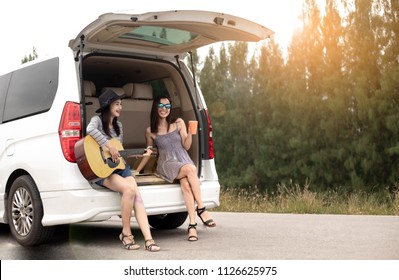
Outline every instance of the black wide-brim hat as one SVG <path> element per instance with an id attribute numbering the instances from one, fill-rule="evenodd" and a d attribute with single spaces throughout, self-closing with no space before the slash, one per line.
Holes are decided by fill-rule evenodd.
<path id="1" fill-rule="evenodd" d="M 99 97 L 100 108 L 96 110 L 96 113 L 99 113 L 106 109 L 111 103 L 117 100 L 122 99 L 126 96 L 123 95 L 119 95 L 116 93 L 111 89 L 106 89 Z"/>

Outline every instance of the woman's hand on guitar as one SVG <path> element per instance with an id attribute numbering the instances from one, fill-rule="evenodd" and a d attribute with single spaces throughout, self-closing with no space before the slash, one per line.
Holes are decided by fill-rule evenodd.
<path id="1" fill-rule="evenodd" d="M 143 157 L 147 157 L 151 156 L 152 152 L 151 148 L 152 149 L 151 145 L 150 147 L 149 145 L 145 150 L 145 154 L 144 152 Z"/>
<path id="2" fill-rule="evenodd" d="M 109 147 L 109 151 L 112 158 L 113 162 L 116 162 L 120 157 L 119 151 L 113 146 L 111 144 Z"/>

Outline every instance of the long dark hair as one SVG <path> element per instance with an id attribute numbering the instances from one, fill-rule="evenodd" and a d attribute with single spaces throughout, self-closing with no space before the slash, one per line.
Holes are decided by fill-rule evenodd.
<path id="1" fill-rule="evenodd" d="M 158 113 L 158 104 L 159 104 L 161 99 L 168 99 L 168 100 L 172 106 L 171 98 L 170 100 L 170 98 L 166 96 L 162 96 L 155 99 L 154 99 L 151 111 L 151 132 L 155 134 L 158 132 L 158 127 L 160 120 Z M 168 133 L 169 129 L 171 122 L 171 110 L 169 114 L 166 118 L 167 124 L 167 131 Z"/>
<path id="2" fill-rule="evenodd" d="M 109 106 L 104 110 L 103 110 L 100 116 L 104 132 L 110 137 L 112 138 L 109 127 L 108 121 L 110 117 L 110 106 Z M 120 135 L 121 131 L 119 126 L 118 123 L 117 117 L 114 117 L 112 123 L 114 129 L 118 137 Z"/>

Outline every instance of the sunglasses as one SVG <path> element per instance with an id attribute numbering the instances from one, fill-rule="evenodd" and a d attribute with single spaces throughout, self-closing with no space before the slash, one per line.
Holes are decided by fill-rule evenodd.
<path id="1" fill-rule="evenodd" d="M 165 108 L 166 109 L 171 109 L 171 104 L 167 104 L 159 103 L 158 106 L 159 109 Z"/>

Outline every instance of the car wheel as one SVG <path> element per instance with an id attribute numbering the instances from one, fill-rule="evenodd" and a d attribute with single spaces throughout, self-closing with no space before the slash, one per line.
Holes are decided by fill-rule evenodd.
<path id="1" fill-rule="evenodd" d="M 43 217 L 43 207 L 41 199 L 35 183 L 31 177 L 27 175 L 23 175 L 15 180 L 12 184 L 8 198 L 7 210 L 9 227 L 12 234 L 17 241 L 19 243 L 24 246 L 31 246 L 43 243 L 49 240 L 52 236 L 54 231 L 54 227 L 43 227 L 41 222 Z"/>
<path id="2" fill-rule="evenodd" d="M 148 217 L 149 221 L 149 223 L 153 228 L 158 229 L 173 229 L 179 227 L 184 223 L 187 218 L 188 214 L 187 212 L 182 212 L 178 213 L 173 213 L 161 215 L 156 215 L 150 216 Z"/>

